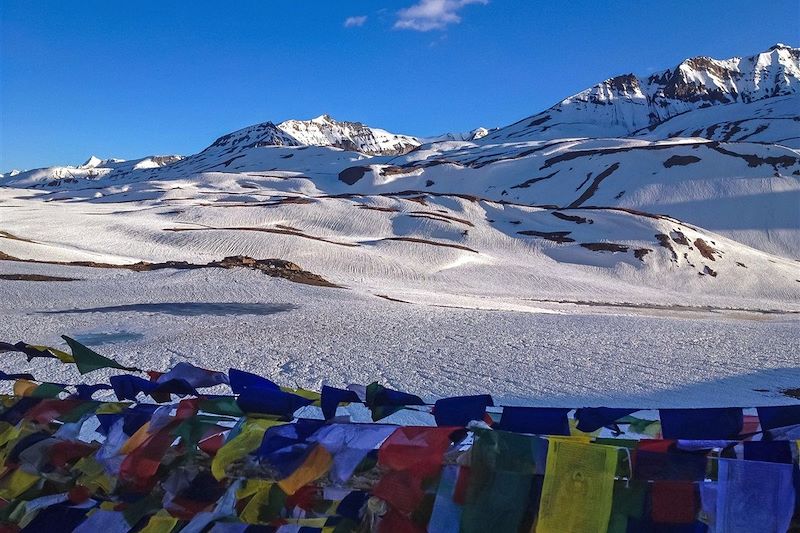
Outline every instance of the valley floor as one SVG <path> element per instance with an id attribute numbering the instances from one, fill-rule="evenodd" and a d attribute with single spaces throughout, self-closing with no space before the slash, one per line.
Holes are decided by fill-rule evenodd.
<path id="1" fill-rule="evenodd" d="M 61 334 L 73 336 L 118 361 L 150 369 L 165 369 L 183 360 L 214 369 L 239 368 L 264 375 L 282 384 L 317 389 L 324 383 L 336 386 L 375 381 L 433 399 L 444 396 L 489 392 L 499 404 L 569 406 L 594 405 L 649 407 L 682 406 L 750 406 L 796 402 L 780 391 L 800 387 L 800 363 L 797 358 L 800 318 L 793 312 L 760 313 L 699 309 L 567 304 L 551 302 L 518 302 L 519 311 L 474 308 L 475 300 L 429 296 L 427 304 L 391 301 L 358 290 L 315 287 L 288 282 L 245 269 L 138 272 L 0 261 L 0 275 L 26 278 L 32 275 L 77 278 L 73 281 L 0 280 L 0 340 L 62 346 Z M 31 372 L 37 379 L 71 383 L 103 381 L 108 375 L 100 371 L 81 378 L 74 369 L 43 358 L 28 364 L 21 354 L 4 354 L 4 372 Z"/>

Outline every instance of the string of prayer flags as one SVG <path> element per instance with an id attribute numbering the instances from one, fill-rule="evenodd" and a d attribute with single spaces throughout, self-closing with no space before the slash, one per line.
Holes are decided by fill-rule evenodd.
<path id="1" fill-rule="evenodd" d="M 371 451 L 375 449 L 396 430 L 396 426 L 372 424 L 334 424 L 323 426 L 308 439 L 322 446 L 331 454 L 333 462 L 331 476 L 334 481 L 344 483 L 350 479 L 357 467 Z"/>
<path id="2" fill-rule="evenodd" d="M 322 392 L 286 388 L 256 374 L 230 369 L 226 374 L 184 363 L 162 372 L 148 371 L 146 377 L 124 374 L 96 384 L 41 383 L 29 375 L 11 375 L 14 395 L 0 396 L 0 531 L 84 531 L 173 533 L 268 531 L 338 533 L 350 532 L 541 531 L 788 531 L 800 527 L 799 470 L 800 405 L 740 408 L 638 410 L 605 408 L 561 408 L 503 406 L 493 409 L 490 395 L 448 397 L 428 406 L 417 396 L 378 385 L 322 388 Z M 362 423 L 360 409 L 336 411 L 341 403 L 365 401 L 376 419 L 406 408 L 395 424 Z M 0 342 L 0 351 L 60 359 L 54 348 Z M 113 390 L 119 401 L 94 400 L 102 390 Z M 115 367 L 90 355 L 87 368 Z M 76 366 L 86 363 L 80 348 L 74 349 Z"/>

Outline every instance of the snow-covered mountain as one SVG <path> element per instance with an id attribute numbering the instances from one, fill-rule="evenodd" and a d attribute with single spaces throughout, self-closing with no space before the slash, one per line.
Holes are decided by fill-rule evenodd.
<path id="1" fill-rule="evenodd" d="M 223 150 L 226 154 L 240 153 L 247 149 L 269 146 L 324 146 L 359 152 L 370 155 L 397 155 L 406 153 L 421 144 L 416 137 L 392 133 L 382 129 L 369 127 L 359 122 L 337 121 L 327 115 L 322 115 L 310 120 L 289 120 L 276 124 L 265 122 L 241 129 L 219 138 L 203 152 Z"/>
<path id="2" fill-rule="evenodd" d="M 374 155 L 397 155 L 406 153 L 420 145 L 420 141 L 416 138 L 408 135 L 396 134 L 377 128 L 371 128 L 359 122 L 337 121 L 327 115 L 323 115 L 310 120 L 289 120 L 281 123 L 276 126 L 297 141 L 299 145 L 314 146 L 327 146 Z"/>
<path id="3" fill-rule="evenodd" d="M 323 116 L 307 121 L 265 122 L 224 135 L 199 153 L 187 156 L 153 156 L 132 161 L 89 159 L 84 165 L 33 170 L 1 177 L 0 252 L 23 259 L 119 262 L 185 260 L 206 263 L 227 254 L 287 259 L 342 285 L 419 300 L 425 294 L 469 294 L 487 298 L 559 298 L 682 302 L 769 307 L 770 301 L 789 308 L 800 299 L 800 135 L 799 49 L 778 45 L 756 56 L 721 61 L 697 57 L 652 77 L 614 77 L 539 114 L 499 130 L 481 129 L 431 138 L 417 138 Z M 60 231 L 48 230 L 56 220 Z"/>
<path id="4" fill-rule="evenodd" d="M 466 132 L 448 133 L 436 136 L 420 138 L 424 145 L 425 144 L 447 141 L 472 141 L 480 139 L 486 136 L 497 129 L 497 128 L 488 129 L 483 127 L 480 127 Z"/>
<path id="5" fill-rule="evenodd" d="M 795 104 L 800 88 L 800 49 L 778 44 L 766 51 L 750 57 L 721 60 L 705 57 L 689 58 L 675 67 L 643 77 L 630 74 L 616 76 L 567 98 L 549 109 L 515 123 L 488 136 L 487 141 L 589 137 L 616 137 L 627 136 L 644 129 L 656 127 L 675 117 L 706 108 L 731 104 L 747 104 L 770 98 L 793 95 Z M 714 124 L 695 124 L 696 129 Z"/>

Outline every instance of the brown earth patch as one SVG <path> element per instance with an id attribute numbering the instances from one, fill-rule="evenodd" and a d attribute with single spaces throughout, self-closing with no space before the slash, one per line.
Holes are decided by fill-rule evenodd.
<path id="1" fill-rule="evenodd" d="M 707 243 L 701 238 L 697 238 L 694 242 L 694 244 L 703 257 L 710 260 L 715 261 L 715 257 L 714 254 L 719 252 Z"/>
<path id="2" fill-rule="evenodd" d="M 644 257 L 651 252 L 652 252 L 652 249 L 646 248 L 638 248 L 634 250 L 634 257 L 644 262 Z"/>
<path id="3" fill-rule="evenodd" d="M 405 198 L 405 200 L 417 203 L 421 204 L 419 205 L 427 206 L 426 197 L 423 195 L 418 195 L 420 196 L 416 196 Z"/>
<path id="4" fill-rule="evenodd" d="M 55 282 L 76 281 L 80 281 L 80 278 L 74 278 L 64 277 L 33 274 L 0 274 L 0 280 L 19 281 Z"/>
<path id="5" fill-rule="evenodd" d="M 674 155 L 669 158 L 663 163 L 664 167 L 669 168 L 676 166 L 686 166 L 695 163 L 699 162 L 702 160 L 698 157 L 690 155 L 686 156 Z"/>
<path id="6" fill-rule="evenodd" d="M 448 220 L 425 214 L 409 214 L 408 216 L 412 218 L 419 218 L 432 220 L 449 224 L 452 224 L 452 222 Z"/>
<path id="7" fill-rule="evenodd" d="M 800 388 L 788 388 L 786 389 L 781 389 L 779 392 L 782 394 L 793 398 L 800 399 Z"/>
<path id="8" fill-rule="evenodd" d="M 583 223 L 593 224 L 593 220 L 583 217 L 575 215 L 568 215 L 554 210 L 551 214 L 556 217 L 563 220 L 573 222 L 577 224 L 585 224 Z"/>
<path id="9" fill-rule="evenodd" d="M 686 246 L 690 246 L 690 242 L 683 232 L 679 231 L 680 230 L 676 230 L 671 233 L 672 240 L 678 244 Z"/>
<path id="10" fill-rule="evenodd" d="M 404 167 L 392 165 L 384 167 L 380 170 L 380 176 L 391 176 L 411 173 L 422 168 L 423 167 L 412 166 Z"/>
<path id="11" fill-rule="evenodd" d="M 460 223 L 471 227 L 475 227 L 473 223 L 467 220 L 459 218 L 449 215 L 441 213 L 435 213 L 424 211 L 412 211 L 410 216 L 417 215 L 425 215 L 439 217 L 450 221 Z"/>
<path id="12" fill-rule="evenodd" d="M 8 232 L 0 230 L 0 238 L 4 238 L 12 240 L 15 240 L 23 242 L 36 244 L 35 241 L 19 237 Z"/>
<path id="13" fill-rule="evenodd" d="M 38 264 L 43 264 L 129 270 L 137 272 L 145 272 L 165 269 L 188 270 L 207 268 L 222 268 L 227 269 L 239 267 L 249 268 L 260 271 L 269 276 L 283 278 L 297 283 L 334 288 L 341 288 L 318 275 L 302 269 L 299 265 L 285 260 L 273 258 L 269 259 L 256 259 L 246 256 L 230 256 L 218 261 L 213 261 L 206 264 L 196 264 L 183 261 L 171 261 L 155 263 L 141 262 L 130 264 L 114 264 L 85 261 L 64 262 L 22 259 L 11 256 L 0 251 L 0 260 Z"/>
<path id="14" fill-rule="evenodd" d="M 627 246 L 615 243 L 580 243 L 580 246 L 588 249 L 594 251 L 608 251 L 613 253 L 620 252 L 627 252 L 629 248 Z"/>
<path id="15" fill-rule="evenodd" d="M 568 237 L 571 233 L 570 231 L 543 232 L 532 230 L 517 231 L 517 234 L 538 237 L 558 243 L 566 243 L 575 242 L 575 239 Z"/>
<path id="16" fill-rule="evenodd" d="M 509 187 L 512 189 L 527 188 L 536 183 L 540 181 L 546 180 L 551 178 L 559 172 L 557 171 L 548 175 L 540 177 L 534 178 L 529 179 L 522 183 Z"/>
<path id="17" fill-rule="evenodd" d="M 399 299 L 391 297 L 387 295 L 381 294 L 375 294 L 375 296 L 389 301 L 406 304 L 411 303 L 400 299 Z"/>
<path id="18" fill-rule="evenodd" d="M 620 165 L 618 161 L 610 166 L 597 176 L 594 179 L 591 184 L 581 196 L 570 204 L 568 207 L 573 208 L 578 207 L 594 195 L 598 189 L 602 181 L 616 171 Z"/>
<path id="19" fill-rule="evenodd" d="M 660 245 L 665 248 L 669 250 L 671 254 L 674 261 L 677 261 L 678 259 L 677 253 L 671 243 L 669 235 L 664 234 L 656 234 L 655 236 Z"/>
<path id="20" fill-rule="evenodd" d="M 361 179 L 371 169 L 368 167 L 360 166 L 356 166 L 347 168 L 341 171 L 338 175 L 339 180 L 343 182 L 348 185 L 353 185 Z"/>
<path id="21" fill-rule="evenodd" d="M 385 212 L 399 212 L 400 210 L 395 208 L 387 207 L 372 206 L 364 204 L 357 204 L 360 209 L 364 209 Z"/>
<path id="22" fill-rule="evenodd" d="M 433 241 L 425 239 L 408 237 L 387 237 L 387 238 L 380 239 L 384 241 L 399 241 L 417 243 L 457 249 L 475 253 L 479 253 L 478 251 L 465 246 L 449 243 L 445 243 Z"/>

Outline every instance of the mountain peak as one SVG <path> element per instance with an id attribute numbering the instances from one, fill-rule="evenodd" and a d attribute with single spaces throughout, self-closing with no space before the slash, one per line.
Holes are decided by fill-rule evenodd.
<path id="1" fill-rule="evenodd" d="M 92 154 L 79 168 L 86 168 L 84 169 L 95 168 L 102 164 L 103 160 Z"/>
<path id="2" fill-rule="evenodd" d="M 314 118 L 309 122 L 312 122 L 322 124 L 335 124 L 338 122 L 337 121 L 327 114 L 323 114 Z"/>
<path id="3" fill-rule="evenodd" d="M 800 49 L 778 43 L 765 52 L 742 58 L 717 59 L 705 56 L 687 58 L 675 67 L 643 77 L 627 74 L 613 77 L 565 99 L 548 110 L 525 119 L 488 136 L 490 140 L 525 137 L 543 139 L 586 137 L 610 137 L 627 136 L 647 128 L 652 128 L 684 113 L 712 106 L 752 102 L 775 97 L 800 95 Z"/>

